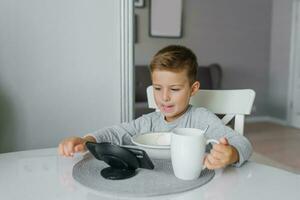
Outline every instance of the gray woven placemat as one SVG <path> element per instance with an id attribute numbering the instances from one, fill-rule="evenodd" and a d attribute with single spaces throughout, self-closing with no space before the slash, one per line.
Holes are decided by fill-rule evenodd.
<path id="1" fill-rule="evenodd" d="M 123 180 L 108 180 L 103 178 L 100 173 L 101 169 L 108 167 L 107 164 L 90 156 L 88 156 L 74 165 L 72 174 L 74 179 L 84 186 L 94 189 L 100 192 L 104 195 L 111 196 L 136 197 L 143 197 L 164 195 L 182 192 L 197 188 L 211 180 L 215 174 L 213 170 L 203 170 L 198 180 L 185 181 L 181 180 L 175 177 L 170 160 L 152 160 L 155 167 L 154 170 L 138 169 L 137 175 L 131 178 Z"/>

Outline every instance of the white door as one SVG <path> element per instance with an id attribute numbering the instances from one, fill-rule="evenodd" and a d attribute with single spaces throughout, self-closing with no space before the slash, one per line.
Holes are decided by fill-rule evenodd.
<path id="1" fill-rule="evenodd" d="M 288 109 L 288 120 L 290 125 L 300 128 L 300 0 L 295 0 L 293 6 L 293 12 L 294 10 L 293 18 L 292 29 L 291 60 L 291 65 L 290 78 L 291 76 L 290 85 L 290 93 Z"/>

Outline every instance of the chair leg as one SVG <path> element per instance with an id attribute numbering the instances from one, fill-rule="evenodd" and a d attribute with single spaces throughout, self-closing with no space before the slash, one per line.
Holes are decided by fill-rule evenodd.
<path id="1" fill-rule="evenodd" d="M 236 115 L 235 118 L 234 130 L 238 132 L 238 133 L 243 135 L 244 133 L 244 122 L 245 116 L 243 115 Z"/>

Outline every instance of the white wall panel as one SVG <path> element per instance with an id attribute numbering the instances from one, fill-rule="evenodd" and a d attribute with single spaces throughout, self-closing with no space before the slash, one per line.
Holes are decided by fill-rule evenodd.
<path id="1" fill-rule="evenodd" d="M 122 23 L 131 19 L 129 12 L 122 11 L 124 2 L 117 0 L 0 0 L 0 7 L 0 132 L 0 152 L 56 146 L 61 138 L 71 135 L 81 135 L 99 128 L 121 122 L 121 70 L 122 64 L 121 48 L 125 48 L 122 44 Z M 128 4 L 126 9 L 132 9 Z M 121 16 L 126 13 L 127 17 Z"/>

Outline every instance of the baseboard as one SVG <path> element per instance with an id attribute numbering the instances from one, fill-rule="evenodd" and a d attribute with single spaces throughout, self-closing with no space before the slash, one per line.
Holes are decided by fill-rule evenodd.
<path id="1" fill-rule="evenodd" d="M 247 123 L 264 122 L 268 122 L 275 123 L 280 125 L 284 125 L 284 126 L 288 125 L 287 121 L 285 120 L 280 119 L 268 116 L 249 116 L 245 118 L 245 122 Z"/>

